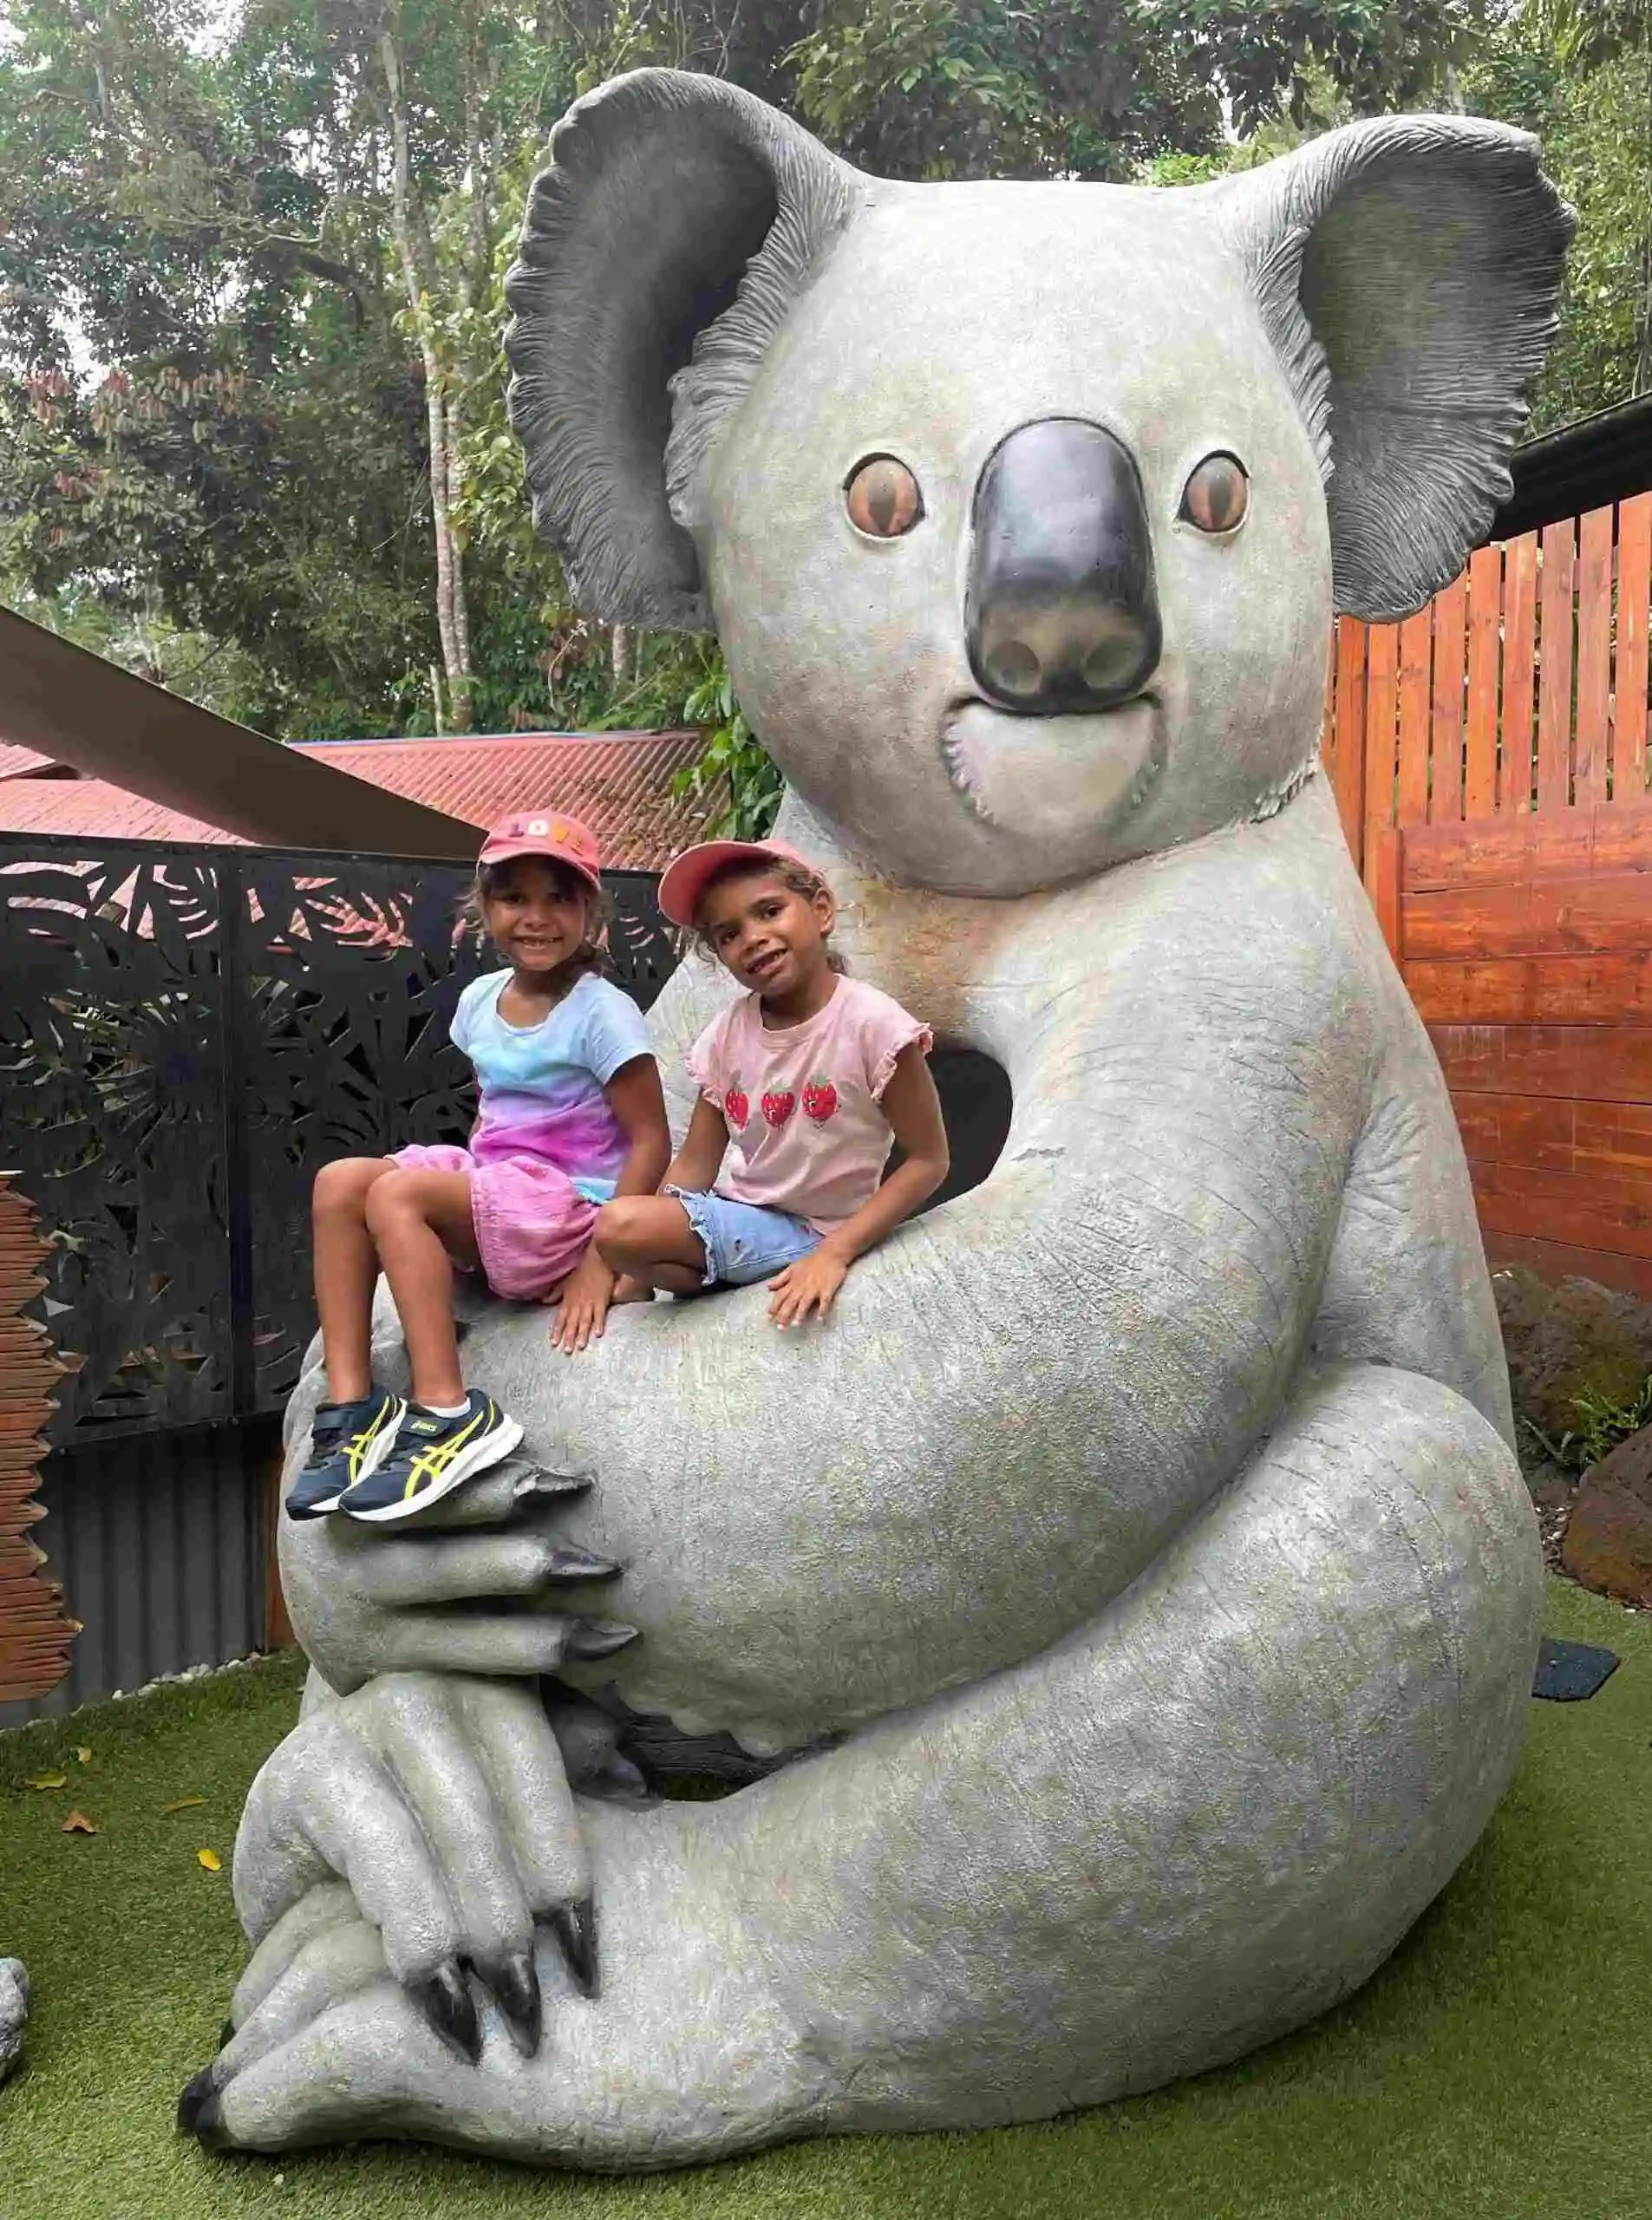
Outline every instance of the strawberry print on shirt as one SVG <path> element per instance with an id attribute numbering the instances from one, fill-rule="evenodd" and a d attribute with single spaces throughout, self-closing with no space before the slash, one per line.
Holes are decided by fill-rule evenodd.
<path id="1" fill-rule="evenodd" d="M 836 1088 L 823 1074 L 817 1074 L 804 1090 L 803 1101 L 805 1114 L 817 1125 L 824 1125 L 832 1118 L 837 1109 L 838 1099 Z"/>
<path id="2" fill-rule="evenodd" d="M 748 994 L 732 1003 L 702 1033 L 689 1054 L 689 1070 L 703 1095 L 722 1113 L 731 1139 L 715 1191 L 731 1199 L 792 1211 L 824 1234 L 854 1215 L 880 1183 L 893 1138 L 880 1100 L 902 1050 L 916 1041 L 929 1054 L 933 1041 L 929 1028 L 883 992 L 859 980 L 839 977 L 829 1002 L 811 1019 L 787 1028 L 764 1026 L 760 997 Z"/>

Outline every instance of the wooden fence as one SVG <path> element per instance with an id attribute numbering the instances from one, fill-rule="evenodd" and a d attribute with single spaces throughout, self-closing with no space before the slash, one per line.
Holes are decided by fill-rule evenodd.
<path id="1" fill-rule="evenodd" d="M 1485 550 L 1423 611 L 1397 625 L 1339 624 L 1330 675 L 1324 754 L 1346 831 L 1394 955 L 1440 1053 L 1469 1158 L 1488 1254 L 1652 1295 L 1652 794 L 1649 793 L 1649 616 L 1652 610 L 1652 493 Z"/>

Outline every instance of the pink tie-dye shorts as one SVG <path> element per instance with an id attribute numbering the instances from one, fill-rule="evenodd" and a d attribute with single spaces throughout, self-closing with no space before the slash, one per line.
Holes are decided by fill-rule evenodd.
<path id="1" fill-rule="evenodd" d="M 479 1162 L 467 1149 L 452 1145 L 414 1145 L 395 1152 L 390 1159 L 402 1168 L 463 1173 L 469 1178 L 473 1225 L 484 1275 L 490 1288 L 501 1297 L 522 1301 L 539 1300 L 570 1274 L 584 1258 L 594 1231 L 597 1206 L 583 1198 L 565 1173 L 543 1159 L 524 1155 Z"/>

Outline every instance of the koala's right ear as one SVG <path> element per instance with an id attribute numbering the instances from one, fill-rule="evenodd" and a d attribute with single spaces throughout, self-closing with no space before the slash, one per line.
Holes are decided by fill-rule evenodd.
<path id="1" fill-rule="evenodd" d="M 687 523 L 705 459 L 818 259 L 851 218 L 860 180 L 800 127 L 740 88 L 708 76 L 648 69 L 613 80 L 572 106 L 552 136 L 549 166 L 534 180 L 516 263 L 507 278 L 510 418 L 523 444 L 536 526 L 561 552 L 579 605 L 599 619 L 666 629 L 708 629 L 711 621 Z"/>

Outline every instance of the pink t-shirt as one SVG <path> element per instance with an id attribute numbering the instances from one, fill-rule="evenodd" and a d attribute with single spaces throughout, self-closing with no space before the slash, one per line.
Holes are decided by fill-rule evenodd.
<path id="1" fill-rule="evenodd" d="M 856 978 L 839 977 L 830 1000 L 809 1020 L 781 1029 L 765 1027 L 758 995 L 742 996 L 703 1031 L 689 1053 L 687 1068 L 707 1100 L 723 1113 L 731 1142 L 715 1191 L 729 1199 L 787 1211 L 824 1234 L 853 1216 L 878 1186 L 891 1144 L 891 1130 L 879 1104 L 901 1050 L 916 1041 L 927 1056 L 933 1043 L 930 1029 L 884 993 Z"/>

